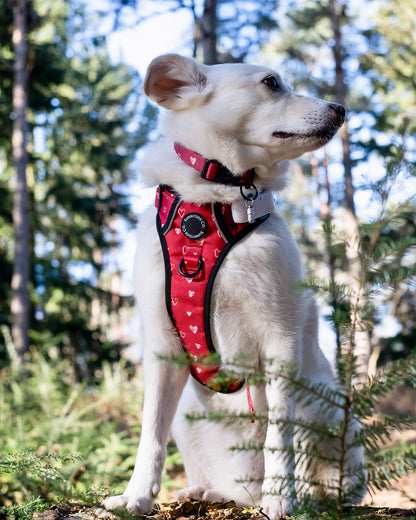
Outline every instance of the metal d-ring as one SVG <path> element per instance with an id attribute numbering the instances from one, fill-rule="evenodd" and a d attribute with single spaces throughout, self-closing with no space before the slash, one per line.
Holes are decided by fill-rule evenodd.
<path id="1" fill-rule="evenodd" d="M 256 199 L 258 195 L 258 191 L 256 186 L 252 183 L 248 183 L 250 184 L 245 184 L 240 186 L 240 192 L 242 197 L 247 201 L 252 201 Z M 243 189 L 250 190 L 254 190 L 254 193 L 245 194 L 243 190 Z"/>
<path id="2" fill-rule="evenodd" d="M 203 261 L 201 257 L 199 257 L 198 262 L 198 266 L 196 270 L 194 272 L 190 273 L 187 272 L 184 263 L 184 258 L 181 259 L 179 265 L 179 271 L 181 275 L 187 278 L 192 278 L 196 276 L 201 270 L 203 266 Z"/>

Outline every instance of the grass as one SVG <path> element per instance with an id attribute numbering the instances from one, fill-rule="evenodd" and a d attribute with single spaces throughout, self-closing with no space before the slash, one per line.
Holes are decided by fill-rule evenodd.
<path id="1" fill-rule="evenodd" d="M 143 398 L 141 367 L 135 369 L 123 363 L 104 364 L 93 385 L 75 381 L 70 364 L 58 359 L 46 361 L 40 354 L 33 351 L 26 363 L 22 365 L 16 359 L 9 368 L 0 370 L 0 518 L 5 516 L 25 520 L 32 517 L 34 511 L 38 511 L 52 504 L 75 501 L 82 503 L 99 503 L 103 496 L 123 491 L 131 475 L 140 438 Z M 164 498 L 171 497 L 173 490 L 180 488 L 176 476 L 183 472 L 183 466 L 174 443 L 170 441 L 161 493 Z"/>
<path id="2" fill-rule="evenodd" d="M 140 435 L 142 399 L 141 375 L 121 364 L 105 365 L 94 386 L 74 382 L 69 365 L 59 360 L 48 362 L 38 354 L 33 353 L 30 360 L 22 366 L 13 366 L 0 373 L 0 433 L 1 445 L 0 468 L 0 506 L 19 507 L 39 498 L 45 502 L 61 501 L 67 497 L 98 498 L 108 491 L 122 491 L 131 473 Z"/>
<path id="3" fill-rule="evenodd" d="M 132 472 L 140 436 L 143 393 L 140 369 L 134 369 L 123 363 L 105 364 L 93 385 L 74 381 L 69 364 L 58 359 L 47 361 L 37 353 L 33 353 L 23 366 L 16 362 L 0 372 L 0 518 L 12 518 L 16 520 L 29 520 L 35 511 L 40 511 L 53 504 L 79 503 L 76 507 L 98 504 L 103 496 L 123 491 Z M 166 465 L 160 498 L 162 502 L 172 498 L 173 491 L 183 486 L 183 465 L 174 443 L 169 442 Z M 209 510 L 203 516 L 221 518 L 228 515 L 240 519 L 262 515 L 257 511 L 244 511 L 231 507 Z M 377 516 L 392 518 L 397 516 L 383 513 L 384 509 L 380 509 L 380 515 L 375 515 L 374 509 L 359 508 L 355 510 L 354 517 L 364 518 Z M 298 514 L 297 518 L 301 520 L 312 518 L 331 519 L 331 512 Z M 161 508 L 161 516 L 165 520 L 175 519 L 175 505 L 169 509 Z M 410 447 L 404 442 L 394 445 L 394 452 L 398 457 Z M 192 506 L 202 512 L 201 504 Z M 186 516 L 180 508 L 180 516 Z"/>

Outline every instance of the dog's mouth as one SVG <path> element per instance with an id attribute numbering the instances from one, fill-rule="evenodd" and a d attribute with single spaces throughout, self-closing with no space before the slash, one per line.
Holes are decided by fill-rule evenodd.
<path id="1" fill-rule="evenodd" d="M 334 136 L 345 120 L 345 110 L 343 106 L 336 104 L 329 104 L 330 117 L 326 118 L 325 123 L 320 126 L 310 128 L 305 132 L 301 131 L 299 132 L 295 131 L 293 132 L 277 131 L 277 130 L 272 133 L 273 137 L 281 139 L 288 139 L 293 137 L 303 139 L 317 139 L 322 142 L 329 141 Z"/>
<path id="2" fill-rule="evenodd" d="M 272 135 L 277 138 L 282 139 L 287 139 L 292 137 L 303 138 L 314 138 L 325 139 L 329 140 L 334 136 L 340 126 L 336 125 L 322 129 L 319 129 L 312 131 L 304 133 L 291 132 L 275 131 Z"/>
<path id="3" fill-rule="evenodd" d="M 296 135 L 295 133 L 281 132 L 276 131 L 272 133 L 273 137 L 275 137 L 284 139 L 292 137 Z"/>

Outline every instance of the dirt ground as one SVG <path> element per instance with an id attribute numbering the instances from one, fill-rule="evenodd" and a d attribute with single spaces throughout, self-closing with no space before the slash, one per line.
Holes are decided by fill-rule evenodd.
<path id="1" fill-rule="evenodd" d="M 363 505 L 370 505 L 376 507 L 384 507 L 405 508 L 409 509 L 416 508 L 416 472 L 400 479 L 392 485 L 392 489 L 379 491 L 372 496 L 368 493 L 364 500 Z M 406 442 L 408 445 L 416 443 L 416 430 L 408 430 L 400 433 L 395 433 L 392 437 L 392 445 L 401 442 Z"/>
<path id="2" fill-rule="evenodd" d="M 163 505 L 150 516 L 146 517 L 132 517 L 124 515 L 119 517 L 110 514 L 110 519 L 114 520 L 130 518 L 156 520 L 265 520 L 269 518 L 258 509 L 250 508 L 237 508 L 234 503 L 218 504 L 212 504 L 205 502 L 189 502 Z M 94 514 L 95 508 L 90 506 L 83 506 L 74 504 L 70 505 L 59 504 L 41 512 L 35 513 L 33 520 L 97 520 Z M 356 507 L 349 510 L 347 514 L 349 520 L 375 520 L 380 519 L 384 520 L 397 519 L 416 520 L 416 510 L 412 509 L 369 507 Z M 322 518 L 329 518 L 327 514 L 323 513 Z M 294 520 L 293 516 L 288 520 Z"/>
<path id="3" fill-rule="evenodd" d="M 363 504 L 381 507 L 412 508 L 416 508 L 416 472 L 400 479 L 392 485 L 392 489 L 380 491 L 373 495 L 367 494 Z M 396 415 L 404 417 L 416 417 L 416 388 L 398 387 L 391 392 L 388 397 L 383 399 L 379 405 L 379 412 Z M 390 443 L 386 448 L 390 448 L 398 444 L 403 443 L 409 446 L 416 443 L 416 429 L 408 429 L 402 432 L 393 432 Z"/>
<path id="4" fill-rule="evenodd" d="M 409 509 L 416 509 L 416 473 L 410 476 L 404 477 L 397 482 L 394 489 L 380 491 L 373 495 L 367 494 L 363 503 L 363 505 L 369 505 L 375 507 L 385 507 Z"/>

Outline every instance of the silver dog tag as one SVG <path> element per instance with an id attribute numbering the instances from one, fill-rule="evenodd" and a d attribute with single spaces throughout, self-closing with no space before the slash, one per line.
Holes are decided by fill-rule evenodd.
<path id="1" fill-rule="evenodd" d="M 235 223 L 241 223 L 252 222 L 256 219 L 273 212 L 275 208 L 273 193 L 272 191 L 264 191 L 258 195 L 256 199 L 252 200 L 244 200 L 242 199 L 233 203 L 231 207 L 232 211 L 232 216 Z M 253 220 L 250 220 L 249 210 L 250 212 Z M 247 204 L 251 204 L 250 208 Z"/>
<path id="2" fill-rule="evenodd" d="M 245 200 L 245 204 L 247 213 L 247 221 L 250 223 L 254 222 L 254 208 L 253 210 L 254 200 L 252 199 L 247 199 L 249 200 Z"/>

